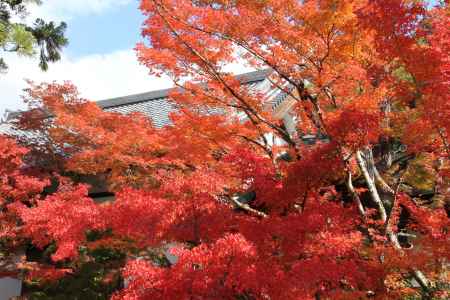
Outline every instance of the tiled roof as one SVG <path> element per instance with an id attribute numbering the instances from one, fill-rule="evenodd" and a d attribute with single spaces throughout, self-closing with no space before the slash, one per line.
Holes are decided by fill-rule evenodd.
<path id="1" fill-rule="evenodd" d="M 143 113 L 151 118 L 155 126 L 160 128 L 170 123 L 169 114 L 175 110 L 173 104 L 169 101 L 168 96 L 173 88 L 120 97 L 99 101 L 95 102 L 106 111 L 122 113 L 127 114 L 133 112 L 138 112 Z M 236 77 L 241 83 L 246 85 L 250 90 L 254 90 L 260 93 L 267 95 L 267 101 L 270 108 L 275 109 L 285 98 L 286 94 L 273 87 L 267 78 L 271 72 L 270 68 L 265 70 L 260 70 L 238 75 Z M 16 134 L 9 123 L 0 124 L 0 134 Z M 16 118 L 21 112 L 10 112 L 7 121 Z"/>
<path id="2" fill-rule="evenodd" d="M 96 103 L 106 111 L 109 111 L 123 113 L 140 112 L 150 117 L 156 127 L 161 127 L 170 124 L 169 114 L 175 110 L 173 104 L 169 101 L 168 96 L 173 89 L 165 89 L 150 92 L 99 101 Z M 235 76 L 239 81 L 249 87 L 249 89 L 253 89 L 261 91 L 267 84 L 265 80 L 270 73 L 270 70 L 261 70 Z"/>
<path id="3" fill-rule="evenodd" d="M 129 104 L 119 106 L 109 107 L 104 108 L 105 111 L 117 112 L 126 114 L 134 112 L 139 112 L 144 114 L 151 118 L 153 122 L 154 126 L 160 128 L 166 125 L 170 124 L 169 114 L 176 109 L 173 106 L 166 97 L 160 97 L 162 98 L 151 99 Z"/>
<path id="4" fill-rule="evenodd" d="M 121 97 L 114 98 L 105 100 L 97 101 L 97 104 L 101 107 L 105 109 L 112 109 L 116 107 L 134 104 L 141 102 L 151 101 L 156 99 L 167 98 L 170 92 L 173 91 L 173 87 L 168 89 L 158 90 L 149 92 L 132 95 Z M 260 70 L 242 74 L 235 76 L 242 84 L 251 84 L 255 83 L 260 82 L 267 78 L 271 71 L 267 69 L 265 70 Z"/>

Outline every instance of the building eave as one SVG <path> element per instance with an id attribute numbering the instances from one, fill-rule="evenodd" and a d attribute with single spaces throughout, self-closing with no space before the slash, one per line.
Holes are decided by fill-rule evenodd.
<path id="1" fill-rule="evenodd" d="M 155 100 L 168 97 L 170 93 L 181 88 L 170 88 L 148 92 L 113 98 L 97 101 L 96 104 L 103 109 L 108 109 L 121 106 L 134 104 L 142 102 Z M 236 75 L 236 79 L 240 81 L 241 84 L 249 84 L 265 80 L 269 76 L 272 71 L 269 69 L 265 69 L 263 70 L 259 70 L 242 74 Z"/>

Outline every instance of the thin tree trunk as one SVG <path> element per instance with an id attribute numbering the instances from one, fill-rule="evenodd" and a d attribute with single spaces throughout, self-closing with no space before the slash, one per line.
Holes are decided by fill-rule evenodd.
<path id="1" fill-rule="evenodd" d="M 413 271 L 413 275 L 416 280 L 424 291 L 427 293 L 429 293 L 430 289 L 430 285 L 429 281 L 426 277 L 420 270 L 414 269 Z"/>
<path id="2" fill-rule="evenodd" d="M 396 208 L 396 200 L 399 188 L 401 183 L 401 179 L 400 178 L 396 191 L 394 192 L 393 207 L 389 218 L 386 223 L 386 233 L 390 241 L 394 248 L 398 250 L 403 255 L 403 249 L 400 244 L 398 238 L 398 234 L 394 232 L 392 228 L 393 226 L 393 220 L 392 215 Z M 430 285 L 429 281 L 426 277 L 420 270 L 413 268 L 412 270 L 412 274 L 423 290 L 427 293 L 429 293 L 429 285 Z"/>
<path id="3" fill-rule="evenodd" d="M 385 224 L 387 220 L 387 216 L 385 208 L 383 203 L 380 197 L 377 189 L 375 184 L 374 175 L 369 173 L 368 167 L 366 162 L 361 151 L 359 150 L 357 151 L 356 152 L 356 158 L 360 169 L 364 177 L 370 192 L 371 197 L 374 202 L 378 207 L 378 209 L 381 219 Z"/>
<path id="4" fill-rule="evenodd" d="M 348 171 L 348 178 L 346 184 L 348 189 L 351 193 L 355 202 L 356 202 L 358 209 L 359 212 L 362 217 L 365 218 L 366 216 L 365 210 L 363 206 L 360 198 L 358 194 L 355 190 L 352 181 L 352 175 L 350 171 Z"/>

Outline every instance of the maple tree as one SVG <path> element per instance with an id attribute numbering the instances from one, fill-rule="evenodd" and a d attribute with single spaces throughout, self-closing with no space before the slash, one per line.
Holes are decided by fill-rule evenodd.
<path id="1" fill-rule="evenodd" d="M 172 90 L 171 97 L 179 109 L 171 115 L 172 125 L 156 129 L 146 116 L 139 114 L 123 115 L 103 111 L 93 103 L 81 98 L 71 83 L 32 84 L 26 97 L 31 108 L 16 125 L 21 129 L 34 132 L 34 137 L 18 139 L 30 148 L 30 157 L 41 158 L 28 162 L 61 183 L 55 191 L 42 196 L 43 182 L 32 178 L 35 185 L 27 185 L 25 200 L 19 184 L 13 191 L 5 184 L 8 201 L 3 211 L 2 220 L 9 215 L 20 220 L 12 228 L 41 248 L 54 243 L 57 249 L 52 258 L 55 265 L 83 259 L 80 249 L 108 246 L 126 252 L 129 257 L 121 275 L 128 284 L 113 294 L 113 299 L 382 299 L 422 295 L 426 298 L 449 296 L 440 285 L 448 283 L 445 273 L 450 253 L 448 235 L 450 95 L 449 25 L 450 14 L 448 1 L 430 9 L 421 1 L 396 0 L 356 1 L 312 1 L 142 0 L 140 8 L 147 17 L 141 33 L 150 42 L 137 45 L 138 59 L 156 75 L 167 74 L 181 89 Z M 269 68 L 272 87 L 285 93 L 297 118 L 296 133 L 290 133 L 267 107 L 267 95 L 253 91 L 224 69 L 238 60 L 256 69 Z M 112 203 L 96 204 L 88 197 L 86 186 L 75 184 L 65 177 L 71 174 L 102 175 L 117 198 Z M 24 149 L 9 146 L 10 140 L 2 140 L 1 147 L 13 152 L 1 157 L 7 162 L 1 176 L 20 178 Z M 313 145 L 305 145 L 299 136 L 307 131 L 321 138 Z M 94 242 L 85 237 L 88 231 L 103 233 Z M 168 251 L 177 256 L 176 263 L 164 258 Z M 269 141 L 269 135 L 285 142 L 275 145 Z M 212 108 L 221 113 L 206 113 Z M 137 255 L 149 259 L 131 259 Z"/>

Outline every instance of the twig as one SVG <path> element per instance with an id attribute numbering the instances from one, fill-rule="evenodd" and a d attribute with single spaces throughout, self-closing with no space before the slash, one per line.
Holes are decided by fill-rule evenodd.
<path id="1" fill-rule="evenodd" d="M 240 208 L 244 210 L 254 214 L 260 217 L 267 218 L 268 216 L 268 215 L 262 212 L 252 208 L 247 204 L 242 203 L 235 198 L 237 197 L 232 197 L 234 196 L 228 198 L 234 203 L 234 204 Z"/>

